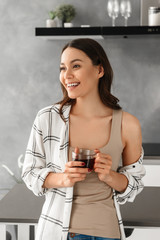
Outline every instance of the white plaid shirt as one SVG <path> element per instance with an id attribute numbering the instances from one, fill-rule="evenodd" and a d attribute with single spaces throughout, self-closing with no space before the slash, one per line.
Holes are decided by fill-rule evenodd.
<path id="1" fill-rule="evenodd" d="M 46 199 L 43 206 L 37 229 L 36 240 L 66 240 L 69 229 L 70 218 L 72 206 L 73 191 L 73 187 L 45 189 L 42 187 L 45 179 L 49 172 L 59 173 L 64 171 L 65 165 L 68 160 L 69 132 L 69 120 L 70 106 L 65 106 L 63 110 L 63 114 L 66 120 L 66 124 L 61 118 L 59 114 L 59 105 L 54 105 L 45 108 L 39 111 L 34 122 L 26 152 L 23 170 L 22 177 L 28 188 L 33 191 L 35 195 L 40 196 L 45 195 Z M 143 158 L 143 150 L 140 158 L 136 163 L 123 167 L 119 168 L 119 172 L 127 177 L 129 181 L 128 186 L 124 193 L 118 193 L 113 190 L 113 194 L 120 230 L 122 240 L 126 239 L 125 238 L 124 230 L 119 207 L 119 204 L 123 204 L 127 201 L 133 202 L 137 194 L 141 192 L 144 186 L 141 179 L 145 174 L 145 170 L 142 164 Z"/>

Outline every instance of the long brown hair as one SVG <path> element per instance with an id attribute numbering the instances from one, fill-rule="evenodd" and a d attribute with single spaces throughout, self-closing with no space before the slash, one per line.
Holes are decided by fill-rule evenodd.
<path id="1" fill-rule="evenodd" d="M 84 52 L 91 60 L 94 66 L 95 65 L 100 65 L 103 67 L 104 71 L 104 76 L 99 79 L 99 83 L 98 87 L 100 98 L 103 103 L 103 104 L 112 109 L 116 110 L 121 109 L 120 105 L 118 104 L 119 100 L 119 99 L 112 95 L 111 92 L 111 87 L 113 79 L 113 71 L 107 56 L 104 50 L 100 44 L 96 41 L 92 39 L 86 38 L 79 38 L 81 39 L 77 39 L 73 40 L 66 44 L 62 50 L 62 54 L 66 48 L 70 47 L 78 49 Z M 76 99 L 72 99 L 68 97 L 68 95 L 67 91 L 63 85 L 61 83 L 61 86 L 63 94 L 63 99 L 57 104 L 60 104 L 60 114 L 63 119 L 63 106 L 65 105 L 69 105 L 73 106 L 76 102 Z"/>

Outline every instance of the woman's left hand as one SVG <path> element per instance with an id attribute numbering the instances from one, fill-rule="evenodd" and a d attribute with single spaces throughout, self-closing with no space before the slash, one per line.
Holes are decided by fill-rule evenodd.
<path id="1" fill-rule="evenodd" d="M 95 150 L 96 154 L 97 153 L 96 155 L 94 167 L 94 171 L 97 172 L 99 180 L 107 183 L 108 180 L 110 180 L 111 176 L 110 174 L 112 170 L 111 171 L 112 161 L 111 156 L 100 152 L 99 150 Z"/>

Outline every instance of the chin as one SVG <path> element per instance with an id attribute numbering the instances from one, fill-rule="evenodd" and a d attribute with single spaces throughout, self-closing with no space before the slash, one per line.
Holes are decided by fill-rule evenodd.
<path id="1" fill-rule="evenodd" d="M 78 95 L 74 93 L 68 92 L 68 96 L 70 99 L 74 99 L 80 96 L 78 96 Z"/>
<path id="2" fill-rule="evenodd" d="M 77 96 L 70 94 L 68 94 L 68 97 L 71 99 L 76 99 L 77 97 Z"/>

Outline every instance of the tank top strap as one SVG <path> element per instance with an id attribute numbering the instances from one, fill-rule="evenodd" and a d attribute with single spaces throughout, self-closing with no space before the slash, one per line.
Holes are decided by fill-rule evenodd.
<path id="1" fill-rule="evenodd" d="M 111 129 L 110 142 L 114 143 L 116 142 L 117 144 L 117 142 L 121 144 L 122 144 L 121 130 L 122 120 L 122 111 L 121 109 L 119 110 L 113 110 L 113 114 L 112 121 Z"/>

